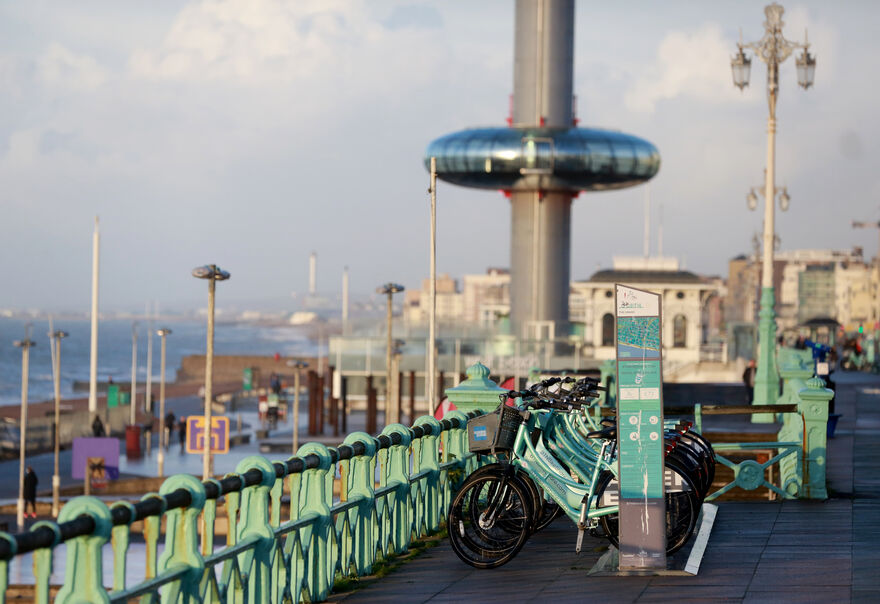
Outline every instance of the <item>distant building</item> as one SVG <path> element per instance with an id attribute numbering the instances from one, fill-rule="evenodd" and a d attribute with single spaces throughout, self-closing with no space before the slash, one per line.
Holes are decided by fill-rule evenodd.
<path id="1" fill-rule="evenodd" d="M 701 345 L 708 340 L 709 333 L 718 329 L 721 318 L 720 301 L 725 289 L 720 279 L 707 279 L 680 268 L 677 259 L 671 258 L 614 257 L 612 269 L 599 270 L 589 280 L 573 282 L 570 300 L 571 319 L 581 330 L 584 343 L 597 359 L 615 358 L 614 339 L 615 312 L 614 299 L 614 284 L 620 283 L 661 294 L 662 300 L 664 360 L 674 363 L 688 363 L 701 361 Z"/>
<path id="2" fill-rule="evenodd" d="M 774 272 L 775 279 L 777 324 L 780 330 L 791 328 L 812 318 L 825 317 L 835 319 L 847 329 L 855 329 L 860 324 L 872 324 L 880 318 L 880 302 L 878 298 L 878 266 L 865 264 L 861 247 L 848 251 L 812 249 L 776 252 Z M 724 318 L 727 323 L 742 321 L 757 321 L 757 306 L 760 278 L 760 258 L 740 256 L 730 261 L 727 294 L 724 304 Z"/>
<path id="3" fill-rule="evenodd" d="M 457 282 L 447 274 L 442 274 L 437 276 L 436 287 L 436 317 L 438 321 L 457 320 L 462 319 L 462 311 L 463 299 L 458 290 Z M 417 323 L 428 322 L 430 315 L 430 279 L 423 279 L 421 285 L 421 289 L 417 290 L 411 289 L 405 290 L 404 307 L 404 317 L 406 322 Z"/>

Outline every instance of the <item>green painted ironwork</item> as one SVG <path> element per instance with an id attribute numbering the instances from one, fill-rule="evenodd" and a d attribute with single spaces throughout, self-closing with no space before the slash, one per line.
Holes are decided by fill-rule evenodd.
<path id="1" fill-rule="evenodd" d="M 39 521 L 26 534 L 0 534 L 0 604 L 5 604 L 9 559 L 33 551 L 36 602 L 48 602 L 54 548 L 63 542 L 67 547 L 64 580 L 55 602 L 256 602 L 321 601 L 327 598 L 337 578 L 370 574 L 375 561 L 406 552 L 413 540 L 440 530 L 457 484 L 481 462 L 467 449 L 466 422 L 475 412 L 452 411 L 441 421 L 429 416 L 420 417 L 412 427 L 390 424 L 376 438 L 361 432 L 349 434 L 338 448 L 308 442 L 289 460 L 274 463 L 261 456 L 247 457 L 232 473 L 219 480 L 201 481 L 190 475 L 170 476 L 156 493 L 147 494 L 136 503 L 118 502 L 109 506 L 94 497 L 76 497 L 63 506 L 58 522 Z M 145 546 L 145 579 L 134 586 L 125 584 L 132 525 L 142 521 Z M 104 585 L 103 550 L 109 541 L 112 549 L 112 586 Z M 214 536 L 226 515 L 226 546 L 215 549 Z M 288 517 L 282 520 L 283 508 L 288 507 Z"/>
<path id="2" fill-rule="evenodd" d="M 828 404 L 834 394 L 821 378 L 813 377 L 813 362 L 809 351 L 782 348 L 779 352 L 779 372 L 784 381 L 782 394 L 776 403 L 782 409 L 795 408 L 790 412 L 776 413 L 775 417 L 783 422 L 776 442 L 715 443 L 716 460 L 734 471 L 734 480 L 708 496 L 706 501 L 715 499 L 737 486 L 747 491 L 765 487 L 785 498 L 827 499 L 825 475 L 827 436 Z M 763 464 L 751 459 L 737 463 L 718 453 L 743 452 L 769 449 L 777 452 Z M 779 467 L 779 485 L 767 481 L 768 469 L 775 464 Z M 698 431 L 702 431 L 702 405 L 695 405 L 695 423 Z M 773 406 L 753 406 L 752 412 L 759 412 Z M 774 417 L 774 413 L 763 413 L 762 416 Z"/>
<path id="3" fill-rule="evenodd" d="M 500 388 L 497 383 L 489 379 L 490 370 L 480 363 L 476 363 L 467 369 L 466 373 L 468 377 L 457 386 L 447 389 L 445 393 L 449 401 L 455 405 L 457 409 L 466 412 L 477 411 L 488 412 L 496 408 L 499 403 L 499 395 L 505 393 L 504 389 Z"/>

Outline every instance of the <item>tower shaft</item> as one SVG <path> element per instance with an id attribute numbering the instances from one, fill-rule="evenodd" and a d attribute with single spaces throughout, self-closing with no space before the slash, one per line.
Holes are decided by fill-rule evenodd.
<path id="1" fill-rule="evenodd" d="M 528 325 L 552 323 L 556 334 L 568 334 L 568 299 L 570 275 L 570 219 L 572 194 L 567 192 L 513 191 L 511 195 L 512 216 L 511 227 L 511 320 L 519 336 L 524 333 L 548 335 L 546 331 L 537 332 Z M 574 38 L 574 0 L 517 0 L 516 19 L 513 111 L 513 125 L 517 127 L 558 128 L 569 129 L 573 123 L 572 97 Z M 553 170 L 552 159 L 545 163 L 541 156 L 545 149 L 551 157 L 554 150 L 537 148 L 534 152 L 536 170 Z"/>

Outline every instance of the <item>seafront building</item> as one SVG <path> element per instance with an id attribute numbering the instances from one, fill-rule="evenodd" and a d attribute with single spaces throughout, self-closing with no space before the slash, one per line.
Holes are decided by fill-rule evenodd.
<path id="1" fill-rule="evenodd" d="M 878 261 L 865 261 L 861 247 L 849 250 L 806 249 L 777 252 L 774 260 L 777 297 L 776 304 L 777 322 L 780 330 L 793 330 L 799 325 L 816 318 L 836 320 L 847 331 L 856 331 L 860 325 L 871 329 L 880 319 L 880 285 Z M 740 256 L 729 262 L 728 293 L 724 303 L 725 321 L 730 322 L 757 322 L 757 297 L 760 280 L 760 258 Z"/>

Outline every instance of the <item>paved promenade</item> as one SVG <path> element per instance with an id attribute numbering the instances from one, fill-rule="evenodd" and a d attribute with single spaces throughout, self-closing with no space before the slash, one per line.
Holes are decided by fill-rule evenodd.
<path id="1" fill-rule="evenodd" d="M 606 542 L 588 537 L 582 555 L 574 555 L 576 533 L 571 522 L 564 518 L 530 539 L 516 559 L 499 569 L 480 571 L 461 563 L 445 541 L 383 578 L 357 591 L 331 596 L 330 601 L 348 604 L 396 601 L 417 602 L 646 602 L 713 601 L 736 602 L 880 602 L 880 395 L 880 376 L 837 372 L 834 376 L 838 385 L 836 411 L 842 414 L 835 438 L 829 441 L 828 485 L 830 498 L 826 501 L 728 502 L 718 504 L 718 514 L 697 576 L 589 576 L 589 572 L 606 548 Z"/>

